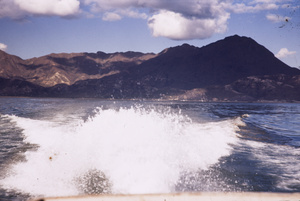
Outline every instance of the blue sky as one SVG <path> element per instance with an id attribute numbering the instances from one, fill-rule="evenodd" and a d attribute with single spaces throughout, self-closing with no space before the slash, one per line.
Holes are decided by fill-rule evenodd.
<path id="1" fill-rule="evenodd" d="M 251 37 L 271 51 L 284 62 L 293 67 L 300 67 L 300 0 L 226 0 L 222 1 L 214 0 L 0 0 L 0 49 L 24 59 L 41 56 L 52 53 L 91 52 L 102 51 L 108 53 L 129 51 L 152 52 L 157 53 L 166 48 L 186 43 L 200 47 L 234 34 Z"/>

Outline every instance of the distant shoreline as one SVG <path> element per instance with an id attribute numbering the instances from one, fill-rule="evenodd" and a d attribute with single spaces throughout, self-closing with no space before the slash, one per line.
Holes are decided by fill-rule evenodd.
<path id="1" fill-rule="evenodd" d="M 191 100 L 178 100 L 158 99 L 107 99 L 95 97 L 42 97 L 36 96 L 38 97 L 28 96 L 0 96 L 0 98 L 15 98 L 34 99 L 58 99 L 77 100 L 91 100 L 110 101 L 131 101 L 144 102 L 142 101 L 149 102 L 180 102 L 182 103 L 187 102 L 193 103 L 191 102 L 200 103 L 294 103 L 299 104 L 300 102 L 300 101 L 276 101 L 268 100 L 248 101 L 211 101 Z"/>

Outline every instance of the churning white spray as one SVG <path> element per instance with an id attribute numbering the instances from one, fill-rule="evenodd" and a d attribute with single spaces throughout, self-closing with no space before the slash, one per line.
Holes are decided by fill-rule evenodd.
<path id="1" fill-rule="evenodd" d="M 65 125 L 44 121 L 28 119 L 14 116 L 9 116 L 22 128 L 27 142 L 39 145 L 38 150 L 26 152 L 26 161 L 14 164 L 10 173 L 1 183 L 5 188 L 17 189 L 33 195 L 55 196 L 76 195 L 83 193 L 78 190 L 78 186 L 75 182 L 77 178 L 91 170 L 99 170 L 104 173 L 111 183 L 113 193 L 127 193 L 131 194 L 142 193 L 165 193 L 172 192 L 182 173 L 186 171 L 194 171 L 206 169 L 211 165 L 217 163 L 221 156 L 230 155 L 231 145 L 237 142 L 236 132 L 238 128 L 237 124 L 238 120 L 227 120 L 218 122 L 198 123 L 194 122 L 189 118 L 179 113 L 142 109 L 144 108 L 114 109 L 105 109 L 97 108 L 96 114 L 85 122 L 81 121 L 71 123 Z"/>

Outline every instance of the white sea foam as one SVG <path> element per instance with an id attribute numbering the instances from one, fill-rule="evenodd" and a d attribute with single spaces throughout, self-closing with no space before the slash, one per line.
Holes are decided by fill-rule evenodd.
<path id="1" fill-rule="evenodd" d="M 291 146 L 285 145 L 274 144 L 262 142 L 254 141 L 244 141 L 248 146 L 252 147 L 251 153 L 253 158 L 257 161 L 259 165 L 257 166 L 263 170 L 268 168 L 268 171 L 263 171 L 268 175 L 272 176 L 276 178 L 276 183 L 273 184 L 279 189 L 289 191 L 294 191 L 298 189 L 300 185 L 300 171 L 299 167 L 300 161 L 300 149 Z"/>
<path id="2" fill-rule="evenodd" d="M 205 170 L 217 162 L 223 156 L 229 155 L 232 149 L 230 145 L 236 143 L 238 139 L 236 132 L 241 121 L 240 119 L 205 123 L 196 123 L 186 116 L 168 111 L 147 110 L 142 108 L 118 109 L 119 110 L 110 109 L 106 110 L 98 108 L 96 114 L 86 121 L 79 121 L 64 125 L 46 121 L 35 120 L 13 116 L 9 117 L 16 122 L 18 126 L 24 129 L 25 140 L 30 143 L 39 145 L 38 150 L 26 152 L 26 162 L 20 162 L 13 165 L 7 177 L 0 182 L 5 188 L 16 189 L 35 195 L 53 196 L 76 195 L 83 193 L 78 182 L 90 172 L 96 173 L 101 171 L 109 181 L 112 187 L 111 192 L 116 193 L 127 193 L 131 194 L 142 193 L 165 193 L 174 191 L 174 187 L 181 174 L 187 171 Z"/>

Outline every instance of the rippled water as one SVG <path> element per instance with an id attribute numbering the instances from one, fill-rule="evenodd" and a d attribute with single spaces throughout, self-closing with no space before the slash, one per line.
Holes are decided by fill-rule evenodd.
<path id="1" fill-rule="evenodd" d="M 108 193 L 119 194 L 160 193 L 194 191 L 253 191 L 300 192 L 300 104 L 250 103 L 207 103 L 185 102 L 133 101 L 108 101 L 93 99 L 45 99 L 23 98 L 0 98 L 0 200 L 25 200 L 31 197 L 42 196 L 59 196 Z"/>

